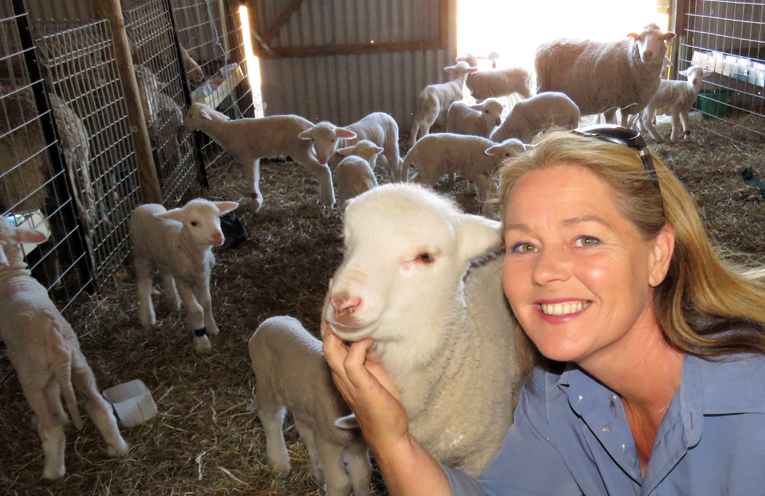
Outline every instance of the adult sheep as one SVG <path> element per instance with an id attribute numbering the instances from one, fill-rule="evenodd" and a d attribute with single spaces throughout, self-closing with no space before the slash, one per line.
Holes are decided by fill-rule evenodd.
<path id="1" fill-rule="evenodd" d="M 502 245 L 500 223 L 477 216 L 465 214 L 450 200 L 414 184 L 395 183 L 381 186 L 352 199 L 345 212 L 345 257 L 335 275 L 322 313 L 331 331 L 344 340 L 355 341 L 372 337 L 382 366 L 400 391 L 402 402 L 408 414 L 412 434 L 439 462 L 457 467 L 477 477 L 501 447 L 505 433 L 511 424 L 521 380 L 514 356 L 515 326 L 503 294 L 501 277 L 502 257 L 486 257 L 482 263 L 471 263 L 472 259 L 483 256 Z"/>
<path id="2" fill-rule="evenodd" d="M 581 115 L 605 113 L 606 121 L 612 123 L 617 109 L 622 111 L 621 125 L 626 126 L 629 115 L 642 112 L 658 88 L 666 49 L 665 43 L 675 37 L 674 32 L 663 33 L 656 24 L 649 24 L 639 33 L 629 33 L 627 39 L 611 42 L 560 38 L 541 45 L 537 49 L 535 58 L 538 92 L 559 91 L 569 96 L 579 108 Z"/>

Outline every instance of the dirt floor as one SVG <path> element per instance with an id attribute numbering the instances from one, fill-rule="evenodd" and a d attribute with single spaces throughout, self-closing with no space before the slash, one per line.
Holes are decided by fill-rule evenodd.
<path id="1" fill-rule="evenodd" d="M 158 326 L 146 331 L 138 324 L 134 275 L 129 262 L 117 273 L 110 285 L 67 314 L 102 389 L 134 379 L 141 379 L 150 389 L 160 411 L 156 417 L 136 427 L 122 429 L 131 450 L 127 459 L 108 459 L 104 443 L 90 421 L 81 433 L 67 426 L 67 477 L 52 484 L 41 483 L 42 451 L 15 373 L 0 346 L 0 495 L 158 495 L 209 494 L 306 495 L 322 494 L 311 478 L 307 454 L 288 417 L 286 438 L 292 457 L 292 473 L 279 478 L 267 465 L 264 434 L 256 416 L 247 411 L 255 386 L 247 352 L 247 341 L 259 323 L 270 316 L 289 315 L 298 318 L 311 332 L 318 333 L 320 310 L 329 277 L 341 260 L 341 211 L 318 206 L 319 184 L 295 163 L 269 162 L 262 165 L 262 188 L 266 203 L 257 213 L 247 204 L 235 212 L 247 229 L 249 239 L 232 249 L 219 248 L 212 278 L 213 309 L 222 332 L 214 341 L 214 354 L 202 357 L 194 353 L 191 335 L 182 313 L 172 310 L 156 295 Z M 744 131 L 725 122 L 704 121 L 705 130 L 697 131 L 687 143 L 650 145 L 667 162 L 695 196 L 704 213 L 709 233 L 717 244 L 765 263 L 765 194 L 744 183 L 741 173 L 748 166 L 765 179 L 765 143 L 761 135 Z M 215 178 L 213 189 L 198 194 L 239 200 L 243 174 L 237 165 Z M 454 184 L 439 183 L 438 190 L 455 196 L 465 209 L 476 214 L 479 207 L 463 179 Z M 381 480 L 375 475 L 373 495 L 387 494 Z M 379 181 L 389 182 L 378 167 Z"/>

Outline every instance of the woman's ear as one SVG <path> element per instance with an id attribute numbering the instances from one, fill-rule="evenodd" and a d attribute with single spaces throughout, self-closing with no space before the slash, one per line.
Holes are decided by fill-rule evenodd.
<path id="1" fill-rule="evenodd" d="M 668 271 L 674 250 L 675 241 L 674 228 L 671 224 L 666 224 L 659 233 L 654 240 L 653 252 L 651 256 L 651 263 L 649 279 L 649 284 L 653 287 L 658 286 L 664 279 Z"/>

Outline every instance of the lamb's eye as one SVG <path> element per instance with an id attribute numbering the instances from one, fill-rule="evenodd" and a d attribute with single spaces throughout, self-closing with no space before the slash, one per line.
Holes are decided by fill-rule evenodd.
<path id="1" fill-rule="evenodd" d="M 418 261 L 428 264 L 432 263 L 436 260 L 435 259 L 432 254 L 428 253 L 421 253 L 417 258 Z"/>
<path id="2" fill-rule="evenodd" d="M 190 223 L 192 227 L 193 225 L 195 228 L 198 224 L 198 222 L 196 221 L 192 221 Z"/>
<path id="3" fill-rule="evenodd" d="M 334 143 L 335 141 L 335 139 L 333 139 L 332 138 L 331 143 Z"/>

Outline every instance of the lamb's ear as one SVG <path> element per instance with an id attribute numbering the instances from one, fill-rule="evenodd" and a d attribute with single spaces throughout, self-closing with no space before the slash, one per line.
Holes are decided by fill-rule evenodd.
<path id="1" fill-rule="evenodd" d="M 675 36 L 675 33 L 671 32 L 667 32 L 669 33 L 664 34 L 663 39 L 665 42 L 668 41 L 672 40 Z"/>
<path id="2" fill-rule="evenodd" d="M 221 214 L 224 214 L 237 208 L 240 205 L 236 202 L 226 201 L 220 201 L 218 202 L 213 202 L 219 209 Z"/>
<path id="3" fill-rule="evenodd" d="M 340 138 L 351 139 L 356 138 L 357 134 L 352 131 L 348 130 L 347 129 L 339 127 L 335 129 L 336 135 Z"/>
<path id="4" fill-rule="evenodd" d="M 501 144 L 497 144 L 490 147 L 485 150 L 485 154 L 489 156 L 494 156 L 502 152 L 502 146 Z"/>
<path id="5" fill-rule="evenodd" d="M 382 147 L 377 146 L 376 148 L 375 155 L 376 155 L 384 151 L 384 148 Z"/>
<path id="6" fill-rule="evenodd" d="M 501 228 L 501 224 L 497 221 L 491 220 L 481 216 L 469 214 L 463 214 L 457 227 L 459 235 L 459 253 L 463 260 L 469 260 L 481 256 L 494 250 L 500 247 L 502 243 Z"/>
<path id="7" fill-rule="evenodd" d="M 477 111 L 483 111 L 484 109 L 484 108 L 483 104 L 476 104 L 469 107 L 470 108 Z"/>
<path id="8" fill-rule="evenodd" d="M 213 120 L 211 115 L 205 110 L 200 110 L 200 115 L 203 119 L 211 121 Z"/>
<path id="9" fill-rule="evenodd" d="M 312 140 L 312 138 L 311 133 L 312 129 L 307 129 L 299 134 L 298 137 L 302 140 L 307 140 L 305 141 Z"/>
<path id="10" fill-rule="evenodd" d="M 162 213 L 158 213 L 154 214 L 155 217 L 160 219 L 173 220 L 180 222 L 184 222 L 186 218 L 186 213 L 184 209 L 180 208 L 176 208 Z"/>
<path id="11" fill-rule="evenodd" d="M 339 418 L 334 421 L 334 424 L 337 428 L 345 430 L 359 429 L 360 425 L 357 419 L 354 414 L 352 414 Z"/>
<path id="12" fill-rule="evenodd" d="M 0 244 L 0 265 L 11 265 L 8 261 L 8 257 L 5 253 L 5 247 L 6 246 L 1 243 Z"/>
<path id="13" fill-rule="evenodd" d="M 16 228 L 16 232 L 17 238 L 20 243 L 42 243 L 48 239 L 48 235 L 42 232 L 36 230 L 21 228 Z"/>
<path id="14" fill-rule="evenodd" d="M 678 74 L 683 76 L 687 76 L 688 74 L 687 68 L 686 70 L 678 71 Z"/>
<path id="15" fill-rule="evenodd" d="M 475 73 L 479 71 L 479 68 L 477 67 L 471 67 L 467 69 L 467 73 Z"/>
<path id="16" fill-rule="evenodd" d="M 454 72 L 455 68 L 455 66 L 447 66 L 449 67 L 445 67 L 444 70 L 446 72 Z"/>
<path id="17" fill-rule="evenodd" d="M 347 156 L 353 154 L 355 150 L 355 146 L 351 146 L 342 148 L 336 150 L 336 153 L 338 153 L 344 156 Z"/>

